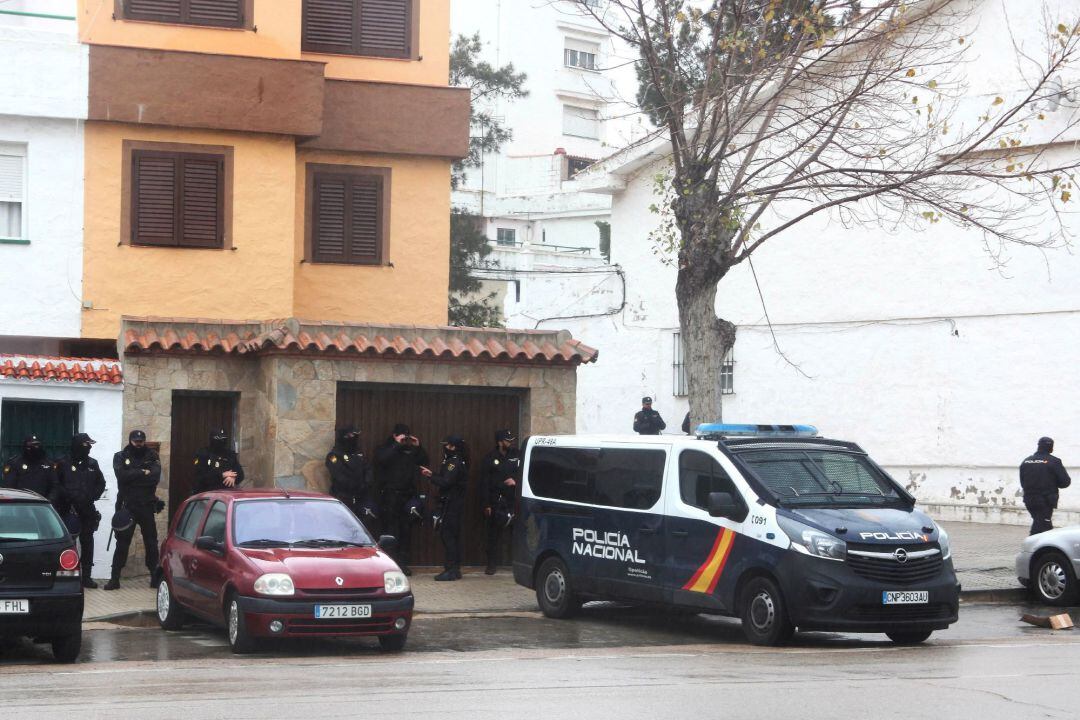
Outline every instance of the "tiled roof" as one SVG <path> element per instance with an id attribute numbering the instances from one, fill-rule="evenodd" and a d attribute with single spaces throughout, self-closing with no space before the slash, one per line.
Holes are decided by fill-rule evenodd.
<path id="1" fill-rule="evenodd" d="M 115 360 L 23 355 L 0 355 L 0 378 L 33 381 L 45 381 L 118 385 L 124 381 L 120 362 Z"/>
<path id="2" fill-rule="evenodd" d="M 324 323 L 290 319 L 267 321 L 222 321 L 172 318 L 140 318 L 124 317 L 122 340 L 125 353 L 155 352 L 187 354 L 228 354 L 239 355 L 275 353 L 334 356 L 390 357 L 447 360 L 465 359 L 525 363 L 579 364 L 595 361 L 598 351 L 572 338 L 567 331 L 512 330 L 451 327 Z"/>

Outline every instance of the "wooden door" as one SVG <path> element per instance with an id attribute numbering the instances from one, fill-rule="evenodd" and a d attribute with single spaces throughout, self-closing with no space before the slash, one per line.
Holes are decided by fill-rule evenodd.
<path id="1" fill-rule="evenodd" d="M 170 518 L 183 501 L 191 495 L 194 478 L 194 455 L 200 449 L 208 445 L 210 432 L 223 427 L 230 433 L 230 438 L 235 447 L 237 440 L 235 430 L 238 393 L 173 391 L 172 403 L 171 444 L 169 463 L 169 508 Z"/>
<path id="2" fill-rule="evenodd" d="M 450 434 L 461 435 L 469 450 L 469 482 L 463 524 L 463 560 L 467 565 L 485 564 L 485 523 L 478 489 L 480 459 L 494 447 L 494 432 L 507 427 L 517 434 L 520 426 L 521 391 L 455 387 L 360 384 L 340 386 L 337 399 L 337 425 L 354 424 L 362 433 L 361 441 L 364 452 L 373 459 L 375 447 L 386 441 L 396 423 L 406 422 L 428 452 L 432 469 L 436 470 L 442 458 L 441 440 Z M 412 561 L 414 565 L 441 565 L 443 557 L 442 543 L 428 523 L 413 536 Z M 420 480 L 420 492 L 427 494 L 429 509 L 434 507 L 435 490 L 428 480 Z M 502 538 L 503 564 L 510 561 L 510 532 L 504 532 Z"/>

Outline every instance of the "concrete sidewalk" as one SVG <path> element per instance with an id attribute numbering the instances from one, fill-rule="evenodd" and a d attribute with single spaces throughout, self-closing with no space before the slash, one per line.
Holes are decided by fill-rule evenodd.
<path id="1" fill-rule="evenodd" d="M 951 538 L 954 563 L 967 600 L 1016 599 L 1023 595 L 1015 576 L 1014 559 L 1023 538 L 1027 536 L 1027 528 L 1017 526 L 951 522 L 943 523 Z M 411 579 L 416 600 L 416 613 L 421 614 L 496 613 L 538 611 L 533 592 L 515 584 L 509 569 L 501 569 L 496 576 L 486 576 L 479 568 L 467 570 L 461 581 L 443 583 L 434 581 L 435 569 L 418 568 Z M 88 621 L 99 621 L 155 610 L 155 592 L 147 586 L 147 577 L 124 579 L 121 590 L 106 592 L 100 589 L 86 591 L 84 618 Z"/>

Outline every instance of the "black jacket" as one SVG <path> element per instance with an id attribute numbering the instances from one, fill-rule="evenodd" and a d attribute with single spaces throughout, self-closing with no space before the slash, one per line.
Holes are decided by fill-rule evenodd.
<path id="1" fill-rule="evenodd" d="M 330 494 L 347 503 L 366 500 L 370 485 L 372 473 L 370 465 L 362 452 L 356 449 L 336 445 L 326 456 L 325 463 L 330 475 Z"/>
<path id="2" fill-rule="evenodd" d="M 157 501 L 156 490 L 161 474 L 160 459 L 155 451 L 147 447 L 140 457 L 130 445 L 113 455 L 113 467 L 118 485 L 118 501 L 134 505 L 148 505 Z"/>
<path id="3" fill-rule="evenodd" d="M 376 450 L 376 478 L 381 496 L 395 495 L 403 497 L 411 497 L 417 494 L 417 481 L 420 466 L 428 466 L 428 455 L 421 446 L 408 446 L 397 443 L 392 437 Z"/>
<path id="4" fill-rule="evenodd" d="M 237 474 L 235 487 L 239 487 L 244 478 L 244 471 L 235 452 L 231 448 L 217 453 L 208 447 L 200 450 L 195 455 L 194 462 L 196 467 L 193 494 L 213 490 L 230 489 L 223 484 L 223 473 L 233 469 Z"/>
<path id="5" fill-rule="evenodd" d="M 634 417 L 633 430 L 639 434 L 644 435 L 659 435 L 662 430 L 666 429 L 666 424 L 658 412 L 652 409 L 648 410 L 643 409 L 637 412 Z"/>
<path id="6" fill-rule="evenodd" d="M 1019 468 L 1021 485 L 1025 502 L 1034 499 L 1044 499 L 1051 503 L 1051 507 L 1056 507 L 1060 489 L 1066 488 L 1071 484 L 1071 480 L 1060 459 L 1046 452 L 1037 452 L 1024 460 Z"/>
<path id="7" fill-rule="evenodd" d="M 96 459 L 89 457 L 73 459 L 69 456 L 64 456 L 57 461 L 57 471 L 60 488 L 59 503 L 65 511 L 69 506 L 81 517 L 91 516 L 95 510 L 94 504 L 102 495 L 106 488 L 105 478 Z"/>
<path id="8" fill-rule="evenodd" d="M 462 456 L 455 454 L 445 456 L 440 466 L 430 479 L 432 483 L 439 491 L 439 498 L 448 505 L 458 505 L 463 503 L 467 491 L 468 473 L 466 461 Z"/>
<path id="9" fill-rule="evenodd" d="M 495 508 L 502 502 L 503 504 L 512 503 L 515 493 L 516 487 L 508 487 L 504 483 L 507 478 L 512 478 L 516 481 L 520 481 L 520 460 L 517 448 L 510 447 L 505 455 L 496 447 L 481 460 L 480 496 L 484 508 Z"/>
<path id="10" fill-rule="evenodd" d="M 22 454 L 11 457 L 4 466 L 2 483 L 4 487 L 34 491 L 56 505 L 61 498 L 61 491 L 55 465 L 45 457 L 32 461 L 28 460 Z"/>

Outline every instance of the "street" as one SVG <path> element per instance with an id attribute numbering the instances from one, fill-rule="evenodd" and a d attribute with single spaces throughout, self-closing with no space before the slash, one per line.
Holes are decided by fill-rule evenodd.
<path id="1" fill-rule="evenodd" d="M 507 717 L 512 715 L 641 718 L 730 715 L 737 718 L 896 717 L 940 717 L 945 707 L 950 717 L 1074 717 L 1080 691 L 1073 679 L 1080 656 L 1080 633 L 1052 632 L 1018 623 L 1020 612 L 1049 612 L 1044 608 L 988 604 L 963 607 L 960 622 L 921 647 L 897 648 L 878 635 L 804 634 L 787 648 L 771 649 L 746 645 L 734 620 L 700 617 L 670 619 L 655 613 L 615 606 L 592 607 L 574 621 L 552 621 L 530 612 L 485 617 L 431 616 L 417 618 L 406 653 L 384 656 L 370 640 L 269 645 L 259 654 L 241 659 L 231 654 L 220 631 L 200 625 L 167 635 L 147 621 L 128 628 L 99 623 L 86 627 L 82 662 L 72 667 L 50 664 L 47 651 L 24 643 L 0 655 L 0 691 L 5 697 L 5 717 L 213 718 L 342 717 Z"/>

